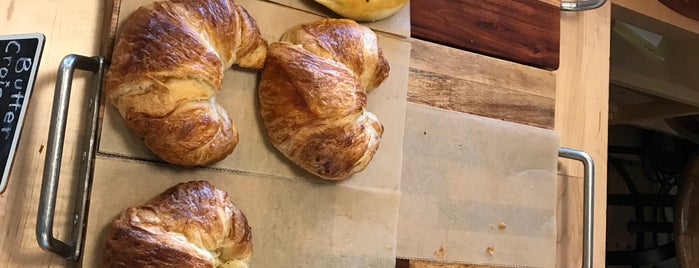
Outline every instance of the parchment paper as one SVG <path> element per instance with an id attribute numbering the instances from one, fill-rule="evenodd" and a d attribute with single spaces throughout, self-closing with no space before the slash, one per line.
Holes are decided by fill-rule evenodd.
<path id="1" fill-rule="evenodd" d="M 101 258 L 108 225 L 123 209 L 143 203 L 176 183 L 194 179 L 208 180 L 218 187 L 229 192 L 232 198 L 247 216 L 253 229 L 254 254 L 251 267 L 394 267 L 404 124 L 410 44 L 403 38 L 380 34 L 379 42 L 391 67 L 391 73 L 384 83 L 368 95 L 368 110 L 375 113 L 384 126 L 385 130 L 382 142 L 373 160 L 365 170 L 345 181 L 337 183 L 320 180 L 290 162 L 271 145 L 264 131 L 258 109 L 257 90 L 258 72 L 236 68 L 226 71 L 222 89 L 215 98 L 227 111 L 239 131 L 240 141 L 232 155 L 217 164 L 205 168 L 187 169 L 159 163 L 159 159 L 149 151 L 135 133 L 125 127 L 123 120 L 110 103 L 106 105 L 100 144 L 92 190 L 83 267 L 96 267 Z M 300 23 L 318 20 L 320 16 L 270 2 L 255 0 L 238 0 L 256 20 L 264 36 L 270 43 L 277 40 L 288 28 Z M 152 2 L 151 0 L 121 0 L 119 25 L 139 6 Z"/>
<path id="2" fill-rule="evenodd" d="M 223 169 L 302 180 L 317 180 L 314 176 L 299 168 L 276 150 L 269 142 L 259 114 L 257 95 L 257 71 L 235 68 L 225 72 L 223 85 L 216 98 L 217 102 L 224 107 L 239 131 L 240 140 L 233 154 L 213 166 Z M 379 42 L 390 65 L 391 71 L 386 81 L 379 87 L 368 94 L 367 110 L 375 114 L 383 124 L 385 131 L 379 148 L 366 170 L 339 184 L 394 190 L 399 190 L 405 114 L 405 104 L 410 54 L 410 44 L 406 41 L 379 34 Z M 278 40 L 287 29 L 297 24 L 317 20 L 322 17 L 269 2 L 256 0 L 238 0 L 251 14 L 256 20 L 265 38 L 270 42 Z M 158 160 L 132 131 L 125 127 L 123 120 L 114 107 L 108 104 L 105 110 L 100 152 L 142 159 Z M 128 14 L 147 1 L 134 1 L 122 0 L 120 18 L 124 18 Z"/>
<path id="3" fill-rule="evenodd" d="M 100 267 L 109 223 L 124 209 L 144 203 L 171 186 L 189 180 L 207 180 L 219 188 L 228 192 L 230 197 L 247 217 L 252 230 L 254 249 L 250 267 L 262 268 L 293 267 L 395 267 L 395 234 L 399 196 L 398 192 L 335 185 L 231 173 L 208 169 L 193 170 L 117 158 L 98 156 L 95 169 L 95 176 L 92 189 L 83 267 Z"/>
<path id="4" fill-rule="evenodd" d="M 399 213 L 398 246 L 397 255 L 402 258 L 413 258 L 514 266 L 555 267 L 555 224 L 555 188 L 557 153 L 559 146 L 559 138 L 556 132 L 548 130 L 414 104 L 408 104 L 406 124 L 401 204 Z M 493 250 L 491 254 L 487 251 L 491 245 Z"/>
<path id="5" fill-rule="evenodd" d="M 373 22 L 359 22 L 362 24 L 375 30 L 394 34 L 406 37 L 410 37 L 410 3 L 408 3 L 392 16 L 385 19 Z M 310 12 L 325 17 L 336 18 L 340 18 L 342 17 L 329 9 L 313 0 L 268 0 L 270 1 L 279 3 L 291 7 Z"/>

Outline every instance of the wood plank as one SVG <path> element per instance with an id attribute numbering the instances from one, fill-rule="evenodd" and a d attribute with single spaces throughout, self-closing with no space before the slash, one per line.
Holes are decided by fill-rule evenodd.
<path id="1" fill-rule="evenodd" d="M 0 267 L 64 267 L 67 263 L 63 258 L 40 249 L 36 240 L 35 229 L 42 174 L 49 128 L 56 74 L 60 60 L 66 55 L 72 53 L 90 56 L 97 55 L 99 42 L 98 35 L 105 1 L 82 1 L 64 0 L 52 1 L 30 0 L 0 1 L 0 33 L 5 34 L 15 33 L 38 32 L 45 34 L 46 41 L 31 100 L 26 116 L 23 130 L 7 191 L 0 196 L 0 253 Z M 68 227 L 73 223 L 69 213 L 72 209 L 70 194 L 74 183 L 72 176 L 77 169 L 71 168 L 80 154 L 75 148 L 79 140 L 80 124 L 75 122 L 83 118 L 81 106 L 89 77 L 87 73 L 79 71 L 75 75 L 68 118 L 80 119 L 70 121 L 67 126 L 65 143 L 54 230 L 58 238 L 65 239 L 68 235 Z"/>
<path id="2" fill-rule="evenodd" d="M 408 96 L 409 101 L 431 105 L 437 107 L 545 128 L 553 129 L 555 100 L 555 77 L 553 73 L 543 70 L 431 43 L 411 38 L 412 43 Z"/>
<path id="3" fill-rule="evenodd" d="M 480 1 L 462 0 L 456 1 L 439 0 L 435 1 L 416 1 L 411 3 L 411 29 L 413 37 L 484 54 L 554 71 L 559 66 L 560 8 L 556 1 L 525 0 L 502 0 Z"/>
<path id="4" fill-rule="evenodd" d="M 410 40 L 412 45 L 408 94 L 408 101 L 514 122 L 550 129 L 553 129 L 556 89 L 556 76 L 552 72 L 457 49 L 447 47 L 413 38 Z M 457 264 L 416 260 L 397 260 L 397 268 L 469 268 L 474 267 L 488 268 L 492 266 Z"/>
<path id="5" fill-rule="evenodd" d="M 606 182 L 608 102 L 609 54 L 611 19 L 611 2 L 600 8 L 583 12 L 563 12 L 561 16 L 561 63 L 557 75 L 555 129 L 561 132 L 561 146 L 583 150 L 590 154 L 595 162 L 595 182 L 594 259 L 593 267 L 605 267 Z M 559 163 L 559 172 L 563 177 L 559 180 L 558 227 L 557 267 L 582 267 L 582 209 L 583 169 L 581 163 L 562 159 Z"/>

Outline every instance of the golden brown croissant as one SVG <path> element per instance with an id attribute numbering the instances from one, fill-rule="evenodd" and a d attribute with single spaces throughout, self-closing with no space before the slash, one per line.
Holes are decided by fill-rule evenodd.
<path id="1" fill-rule="evenodd" d="M 407 4 L 409 0 L 314 0 L 317 2 L 325 6 L 343 17 L 360 21 L 374 21 L 386 18 L 394 14 Z"/>
<path id="2" fill-rule="evenodd" d="M 215 102 L 215 95 L 221 87 L 223 72 L 234 64 L 250 68 L 262 68 L 268 45 L 261 35 L 255 21 L 244 8 L 229 0 L 171 0 L 156 3 L 140 8 L 132 14 L 126 22 L 114 51 L 110 68 L 107 74 L 105 90 L 109 101 L 115 106 L 126 121 L 126 125 L 134 130 L 151 150 L 165 161 L 185 166 L 205 165 L 221 160 L 232 152 L 238 141 L 238 133 L 223 108 Z"/>
<path id="3" fill-rule="evenodd" d="M 205 267 L 248 268 L 249 257 L 252 253 L 251 230 L 243 213 L 229 200 L 226 192 L 216 189 L 206 181 L 193 181 L 175 185 L 144 205 L 136 208 L 129 208 L 120 214 L 112 223 L 112 228 L 107 240 L 104 261 L 106 267 L 138 268 L 143 267 Z"/>
<path id="4" fill-rule="evenodd" d="M 281 41 L 270 45 L 259 86 L 259 98 L 261 114 L 268 136 L 275 147 L 293 162 L 310 172 L 325 179 L 343 179 L 365 168 L 378 148 L 383 131 L 383 127 L 372 113 L 365 111 L 367 92 L 376 87 L 388 76 L 389 66 L 383 56 L 375 35 L 370 29 L 350 20 L 325 19 L 317 22 L 296 26 L 282 36 Z"/>

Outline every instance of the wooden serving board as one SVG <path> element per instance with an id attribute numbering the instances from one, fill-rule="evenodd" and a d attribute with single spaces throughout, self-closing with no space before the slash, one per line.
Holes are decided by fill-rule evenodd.
<path id="1" fill-rule="evenodd" d="M 432 1 L 412 1 L 411 6 L 411 33 L 413 37 L 520 63 L 549 70 L 559 69 L 560 21 L 560 2 L 556 0 L 436 0 Z"/>

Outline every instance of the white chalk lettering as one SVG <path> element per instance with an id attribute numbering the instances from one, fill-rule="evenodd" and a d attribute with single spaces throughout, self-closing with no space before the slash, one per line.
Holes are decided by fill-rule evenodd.
<path id="1" fill-rule="evenodd" d="M 22 86 L 23 82 L 23 79 L 16 79 L 14 82 L 14 89 L 17 90 L 21 90 L 23 85 Z"/>
<path id="2" fill-rule="evenodd" d="M 7 60 L 7 64 L 4 66 L 10 66 L 12 61 L 10 60 L 12 60 L 12 56 L 6 56 L 8 57 L 3 57 L 3 60 Z"/>
<path id="3" fill-rule="evenodd" d="M 5 117 L 4 115 L 3 121 L 4 123 L 9 124 L 13 122 L 15 117 L 15 114 L 12 112 L 6 112 Z"/>
<path id="4" fill-rule="evenodd" d="M 32 63 L 32 58 L 20 57 L 16 63 L 15 70 L 16 73 L 20 73 L 21 72 L 30 70 Z M 21 67 L 20 65 L 21 62 Z"/>
<path id="5" fill-rule="evenodd" d="M 8 88 L 11 83 L 8 81 L 0 81 L 0 86 L 5 86 L 3 87 Z"/>
<path id="6" fill-rule="evenodd" d="M 4 78 L 6 77 L 8 73 L 8 69 L 6 67 L 2 67 L 1 69 L 0 67 L 0 78 Z"/>
<path id="7" fill-rule="evenodd" d="M 15 113 L 16 112 L 21 109 L 22 105 L 22 100 L 24 97 L 21 93 L 12 94 L 10 97 L 13 99 L 15 99 L 15 103 L 11 103 L 10 102 L 9 107 L 14 109 Z"/>
<path id="8" fill-rule="evenodd" d="M 1 129 L 0 128 L 0 132 L 4 133 L 5 135 L 4 134 L 4 138 L 6 141 L 9 137 L 12 129 L 9 127 L 5 127 Z"/>
<path id="9" fill-rule="evenodd" d="M 12 53 L 16 54 L 20 52 L 21 50 L 21 46 L 19 42 L 15 41 L 12 41 L 8 43 L 5 48 L 5 53 L 9 53 L 9 50 L 12 44 L 13 45 L 16 47 L 16 51 Z"/>

